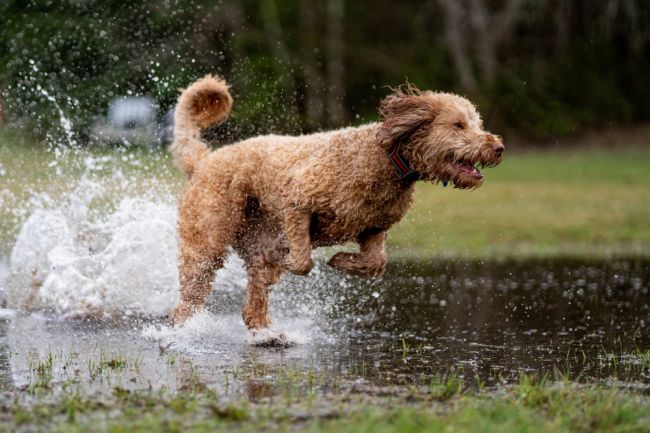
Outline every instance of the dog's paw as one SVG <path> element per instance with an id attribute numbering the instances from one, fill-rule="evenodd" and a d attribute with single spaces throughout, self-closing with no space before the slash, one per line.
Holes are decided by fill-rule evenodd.
<path id="1" fill-rule="evenodd" d="M 179 326 L 184 324 L 186 320 L 190 317 L 196 312 L 196 308 L 194 306 L 181 302 L 176 306 L 176 307 L 169 317 L 169 321 L 171 326 Z"/>
<path id="2" fill-rule="evenodd" d="M 313 260 L 309 256 L 305 258 L 297 259 L 291 256 L 289 256 L 285 262 L 285 268 L 292 273 L 299 275 L 306 275 L 310 272 L 313 267 Z"/>
<path id="3" fill-rule="evenodd" d="M 368 277 L 378 277 L 382 275 L 385 269 L 386 260 L 384 256 L 378 256 L 372 260 L 364 259 L 357 253 L 340 252 L 336 254 L 329 260 L 328 265 L 338 270 L 354 275 Z"/>
<path id="4" fill-rule="evenodd" d="M 260 328 L 256 329 L 250 329 L 248 332 L 248 344 L 261 347 L 289 347 L 294 345 L 289 340 L 284 332 L 275 332 L 268 328 Z"/>

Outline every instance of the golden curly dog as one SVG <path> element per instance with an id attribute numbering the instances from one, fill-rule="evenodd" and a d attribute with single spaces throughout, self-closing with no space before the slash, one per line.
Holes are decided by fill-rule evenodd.
<path id="1" fill-rule="evenodd" d="M 501 138 L 484 130 L 481 118 L 474 105 L 464 98 L 453 94 L 419 90 L 411 85 L 396 89 L 382 101 L 380 106 L 381 122 L 308 135 L 294 136 L 267 135 L 252 138 L 211 151 L 201 138 L 201 129 L 226 119 L 233 103 L 226 82 L 218 77 L 206 76 L 186 88 L 179 98 L 175 115 L 174 141 L 170 148 L 176 164 L 188 174 L 189 180 L 181 201 L 179 215 L 180 247 L 180 300 L 172 315 L 172 322 L 179 325 L 203 306 L 211 290 L 215 271 L 223 265 L 229 246 L 246 261 L 248 283 L 243 320 L 258 344 L 284 344 L 284 335 L 269 332 L 268 299 L 271 285 L 277 282 L 285 270 L 301 275 L 309 273 L 312 267 L 311 251 L 315 247 L 353 242 L 359 243 L 359 253 L 338 252 L 328 264 L 339 270 L 357 275 L 380 276 L 384 270 L 387 258 L 385 244 L 387 230 L 403 218 L 412 205 L 415 181 L 450 182 L 457 188 L 475 188 L 481 185 L 483 176 L 476 166 L 494 166 L 500 162 L 504 148 Z"/>

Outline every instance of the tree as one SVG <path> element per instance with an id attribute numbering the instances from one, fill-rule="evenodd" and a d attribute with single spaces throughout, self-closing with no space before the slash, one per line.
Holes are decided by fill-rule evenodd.
<path id="1" fill-rule="evenodd" d="M 343 0 L 328 0 L 327 7 L 327 75 L 328 79 L 327 110 L 329 124 L 334 126 L 342 124 L 344 120 L 344 98 L 345 94 L 344 73 L 344 63 L 343 29 L 344 7 Z"/>

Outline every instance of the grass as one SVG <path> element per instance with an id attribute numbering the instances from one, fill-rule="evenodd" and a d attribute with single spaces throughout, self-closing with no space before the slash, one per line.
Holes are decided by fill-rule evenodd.
<path id="1" fill-rule="evenodd" d="M 304 431 L 313 433 L 346 432 L 390 433 L 395 432 L 517 432 L 650 432 L 650 400 L 640 382 L 613 382 L 605 377 L 598 381 L 556 371 L 553 381 L 544 376 L 519 373 L 519 381 L 501 382 L 488 387 L 465 376 L 461 369 L 434 373 L 410 384 L 381 386 L 360 382 L 354 376 L 322 377 L 308 366 L 259 364 L 253 359 L 235 368 L 222 386 L 204 384 L 198 376 L 184 374 L 184 382 L 175 392 L 165 387 L 131 386 L 142 381 L 135 379 L 111 380 L 119 371 L 126 370 L 140 376 L 139 355 L 96 352 L 86 371 L 77 369 L 81 364 L 77 352 L 48 351 L 40 355 L 29 355 L 30 382 L 20 387 L 4 389 L 0 397 L 0 431 L 103 432 L 262 432 L 266 431 L 289 432 Z M 650 352 L 639 350 L 632 353 L 598 355 L 598 362 L 641 365 L 647 371 Z M 411 352 L 422 349 L 402 343 L 402 348 Z M 228 393 L 228 384 L 240 390 L 234 393 Z M 170 355 L 160 353 L 161 363 Z M 329 382 L 335 379 L 339 382 L 336 386 Z"/>
<path id="2" fill-rule="evenodd" d="M 503 394 L 496 396 L 492 393 L 461 396 L 454 399 L 443 408 L 427 405 L 408 408 L 400 407 L 388 411 L 380 407 L 371 407 L 343 420 L 324 421 L 313 425 L 312 432 L 374 432 L 532 432 L 618 432 L 647 431 L 650 420 L 647 415 L 648 403 L 645 399 L 630 396 L 620 392 L 592 387 L 581 387 L 575 384 L 537 385 L 525 382 L 508 390 L 502 390 Z"/>
<path id="3" fill-rule="evenodd" d="M 393 255 L 428 257 L 466 257 L 470 258 L 566 255 L 575 256 L 650 255 L 650 149 L 619 143 L 608 150 L 602 147 L 576 147 L 569 149 L 554 148 L 549 150 L 509 152 L 499 167 L 487 170 L 484 186 L 474 191 L 464 191 L 421 183 L 417 187 L 415 205 L 405 219 L 389 232 L 389 247 Z M 36 191 L 48 191 L 54 196 L 61 191 L 69 190 L 83 170 L 82 165 L 66 171 L 66 176 L 53 175 L 52 154 L 10 132 L 1 132 L 0 137 L 0 172 L 4 171 L 3 186 L 0 191 L 0 251 L 7 253 L 22 221 L 26 218 L 24 205 Z M 155 174 L 157 188 L 178 195 L 184 181 L 183 176 L 172 168 L 168 155 L 137 150 L 121 151 L 118 166 L 128 174 L 141 173 L 143 191 L 152 185 L 145 180 Z M 115 150 L 95 150 L 91 153 L 97 156 L 115 154 Z M 116 195 L 122 191 L 115 185 Z M 106 170 L 106 179 L 112 171 Z"/>
<path id="4" fill-rule="evenodd" d="M 631 353 L 614 354 L 603 352 L 594 360 L 606 366 L 629 364 L 639 370 L 635 381 L 621 382 L 606 374 L 599 379 L 585 379 L 568 371 L 577 368 L 569 362 L 587 362 L 576 354 L 567 354 L 567 372 L 556 371 L 553 376 L 518 373 L 519 380 L 499 381 L 490 386 L 466 376 L 463 368 L 434 372 L 402 385 L 390 384 L 381 386 L 359 379 L 358 373 L 347 374 L 339 371 L 328 373 L 292 362 L 276 364 L 260 363 L 253 358 L 233 367 L 222 383 L 205 383 L 194 371 L 194 367 L 179 370 L 181 379 L 175 392 L 164 385 L 152 386 L 140 368 L 141 356 L 135 353 L 110 353 L 99 351 L 90 356 L 85 370 L 79 353 L 47 350 L 39 355 L 30 353 L 27 359 L 29 382 L 22 385 L 3 389 L 0 396 L 0 432 L 164 432 L 291 432 L 304 431 L 313 433 L 348 432 L 389 433 L 396 432 L 550 432 L 650 432 L 650 401 L 638 377 L 647 377 L 650 351 L 638 349 Z M 402 356 L 425 349 L 418 346 L 412 347 L 401 340 Z M 168 364 L 170 353 L 159 353 L 159 364 Z"/>
<path id="5" fill-rule="evenodd" d="M 414 209 L 389 235 L 389 241 L 395 252 L 408 255 L 435 256 L 439 255 L 481 257 L 498 255 L 510 257 L 564 255 L 588 256 L 627 255 L 646 255 L 650 253 L 650 150 L 638 148 L 626 148 L 609 151 L 598 149 L 579 148 L 570 150 L 555 150 L 508 154 L 500 166 L 485 171 L 486 177 L 484 185 L 475 191 L 462 191 L 425 184 L 418 184 Z"/>
<path id="6" fill-rule="evenodd" d="M 650 431 L 650 399 L 632 391 L 562 380 L 550 382 L 523 374 L 518 384 L 485 390 L 463 389 L 459 377 L 435 378 L 430 387 L 410 389 L 406 392 L 393 388 L 382 389 L 375 396 L 354 392 L 327 396 L 316 402 L 297 398 L 290 401 L 266 400 L 259 402 L 224 400 L 211 390 L 194 389 L 189 392 L 172 393 L 164 391 L 132 391 L 116 386 L 110 398 L 99 398 L 73 391 L 34 403 L 16 400 L 0 413 L 0 431 L 119 432 L 213 432 L 304 431 L 316 433 L 338 432 L 399 433 L 418 432 L 644 432 Z"/>

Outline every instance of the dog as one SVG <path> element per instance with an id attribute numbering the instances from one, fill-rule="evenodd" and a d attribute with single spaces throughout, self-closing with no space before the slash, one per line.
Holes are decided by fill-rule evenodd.
<path id="1" fill-rule="evenodd" d="M 230 247 L 245 261 L 248 278 L 247 292 L 242 315 L 245 324 L 257 342 L 264 344 L 285 344 L 285 335 L 271 332 L 268 311 L 270 287 L 279 280 L 284 271 L 306 276 L 312 268 L 311 249 L 351 242 L 359 243 L 359 252 L 338 252 L 327 262 L 332 268 L 355 275 L 375 277 L 384 273 L 387 257 L 385 245 L 387 231 L 402 219 L 412 205 L 415 183 L 419 181 L 450 183 L 456 188 L 473 189 L 482 185 L 483 175 L 479 169 L 499 164 L 505 148 L 501 138 L 484 130 L 482 120 L 474 105 L 464 98 L 454 94 L 420 90 L 408 83 L 395 89 L 380 102 L 381 121 L 360 126 L 298 136 L 265 135 L 251 138 L 211 151 L 201 137 L 202 129 L 227 120 L 233 103 L 228 84 L 220 77 L 208 75 L 192 84 L 181 93 L 176 107 L 174 137 L 170 148 L 174 161 L 189 177 L 179 208 L 180 266 L 180 300 L 171 315 L 172 323 L 179 325 L 202 308 L 211 290 L 215 271 L 222 266 Z"/>

